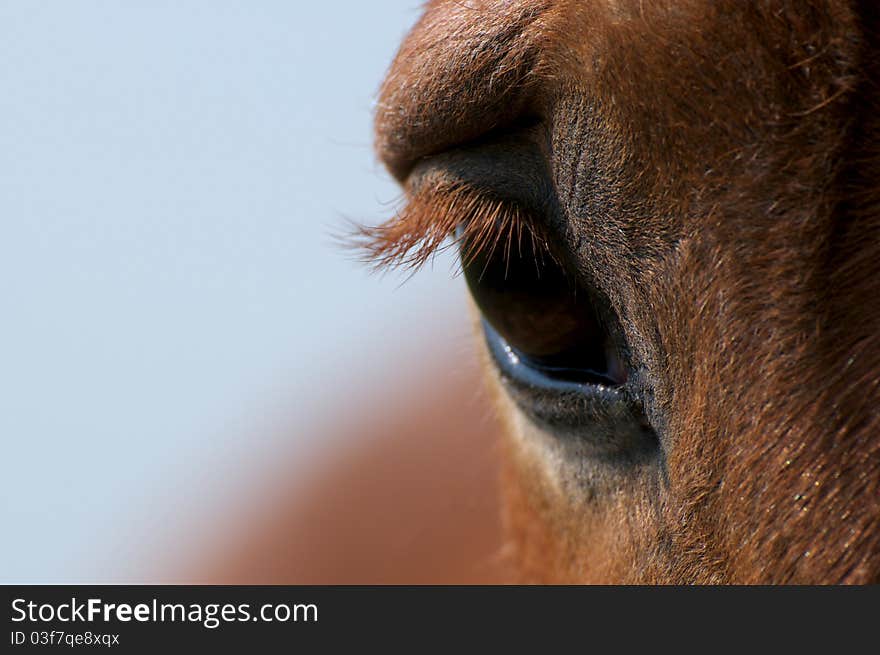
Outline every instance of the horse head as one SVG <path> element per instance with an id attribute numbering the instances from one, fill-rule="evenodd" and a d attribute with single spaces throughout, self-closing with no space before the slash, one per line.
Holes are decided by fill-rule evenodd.
<path id="1" fill-rule="evenodd" d="M 813 0 L 798 2 L 645 2 L 633 0 L 432 0 L 400 49 L 380 93 L 376 118 L 377 154 L 406 190 L 407 206 L 384 226 L 363 229 L 371 256 L 383 264 L 418 265 L 445 243 L 456 246 L 475 307 L 475 325 L 507 436 L 504 446 L 504 521 L 511 552 L 525 581 L 690 583 L 763 582 L 878 582 L 880 571 L 880 60 L 877 22 L 868 3 Z"/>

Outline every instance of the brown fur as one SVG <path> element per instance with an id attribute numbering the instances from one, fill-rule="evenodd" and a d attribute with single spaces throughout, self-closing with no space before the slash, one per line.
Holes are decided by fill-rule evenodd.
<path id="1" fill-rule="evenodd" d="M 505 465 L 505 523 L 526 581 L 859 583 L 880 581 L 880 140 L 880 85 L 877 28 L 869 3 L 804 0 L 800 2 L 663 2 L 552 0 L 458 2 L 436 0 L 405 41 L 382 89 L 377 117 L 378 153 L 401 181 L 422 158 L 455 148 L 529 116 L 547 129 L 553 183 L 566 217 L 566 244 L 610 300 L 651 390 L 650 405 L 664 452 L 662 485 L 650 470 L 582 497 L 554 481 L 547 453 L 517 418 L 517 410 L 499 389 L 500 405 L 511 426 Z M 454 224 L 437 215 L 438 227 L 394 228 L 404 249 L 382 244 L 377 253 L 399 257 L 414 245 L 412 234 L 428 236 L 430 250 Z M 438 183 L 419 194 L 433 194 L 432 207 L 449 206 L 448 190 Z"/>

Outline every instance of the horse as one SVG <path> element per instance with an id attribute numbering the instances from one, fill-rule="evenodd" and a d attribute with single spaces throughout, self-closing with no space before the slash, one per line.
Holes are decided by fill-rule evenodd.
<path id="1" fill-rule="evenodd" d="M 482 361 L 505 432 L 501 455 L 504 546 L 521 582 L 654 584 L 867 583 L 880 582 L 880 25 L 872 4 L 858 0 L 667 1 L 619 0 L 430 0 L 390 66 L 376 103 L 375 132 L 377 156 L 403 187 L 407 204 L 386 223 L 359 229 L 360 244 L 377 266 L 419 266 L 441 248 L 456 247 L 471 296 Z"/>

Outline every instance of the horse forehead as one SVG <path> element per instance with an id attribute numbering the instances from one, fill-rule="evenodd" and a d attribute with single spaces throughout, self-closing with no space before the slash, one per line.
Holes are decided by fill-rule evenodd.
<path id="1" fill-rule="evenodd" d="M 434 0 L 403 44 L 381 90 L 376 116 L 377 150 L 395 174 L 404 174 L 406 156 L 441 150 L 478 137 L 494 124 L 503 124 L 526 103 L 536 104 L 538 113 L 569 91 L 586 103 L 592 100 L 625 113 L 640 107 L 669 116 L 668 127 L 689 128 L 697 115 L 717 124 L 741 124 L 746 116 L 723 117 L 725 107 L 742 106 L 746 97 L 757 99 L 779 81 L 773 62 L 782 59 L 792 65 L 819 52 L 847 27 L 833 4 L 802 17 L 769 6 L 757 9 L 752 3 L 689 1 L 643 3 L 637 0 L 474 0 L 463 2 Z M 638 125 L 629 131 L 648 136 L 657 129 Z M 606 111 L 606 126 L 614 127 Z"/>
<path id="2" fill-rule="evenodd" d="M 559 3 L 544 25 L 544 70 L 551 70 L 554 144 L 559 188 L 564 195 L 579 195 L 571 184 L 596 185 L 579 196 L 599 195 L 611 188 L 643 198 L 682 198 L 724 176 L 728 187 L 732 181 L 767 197 L 760 171 L 786 161 L 799 162 L 798 178 L 807 181 L 822 160 L 816 153 L 834 151 L 853 74 L 859 67 L 860 50 L 858 21 L 846 3 L 816 3 L 807 11 L 773 3 L 705 2 L 647 3 L 623 1 L 612 3 Z M 675 179 L 681 188 L 668 186 Z"/>

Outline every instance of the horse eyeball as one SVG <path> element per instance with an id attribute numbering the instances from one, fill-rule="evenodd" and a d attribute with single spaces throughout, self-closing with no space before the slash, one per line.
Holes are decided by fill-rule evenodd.
<path id="1" fill-rule="evenodd" d="M 500 244 L 489 252 L 469 253 L 466 242 L 461 245 L 464 275 L 474 300 L 484 317 L 521 359 L 533 366 L 560 378 L 573 379 L 602 377 L 612 384 L 623 384 L 626 380 L 625 369 L 616 355 L 594 307 L 588 290 L 577 284 L 537 241 L 526 239 L 505 248 Z"/>

